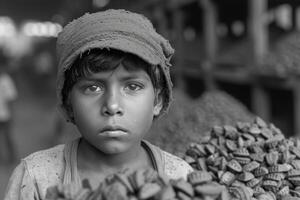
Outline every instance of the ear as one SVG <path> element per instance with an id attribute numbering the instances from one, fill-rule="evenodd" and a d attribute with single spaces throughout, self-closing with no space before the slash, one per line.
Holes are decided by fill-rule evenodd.
<path id="1" fill-rule="evenodd" d="M 154 109 L 153 112 L 154 116 L 158 116 L 160 113 L 163 106 L 163 99 L 161 91 L 161 89 L 158 89 L 155 93 Z"/>

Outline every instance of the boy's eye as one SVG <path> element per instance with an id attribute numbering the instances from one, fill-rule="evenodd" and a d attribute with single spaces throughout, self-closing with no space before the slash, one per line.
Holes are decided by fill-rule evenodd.
<path id="1" fill-rule="evenodd" d="M 144 86 L 135 83 L 131 83 L 127 85 L 125 89 L 127 89 L 131 91 L 137 91 L 142 89 L 143 87 Z"/>
<path id="2" fill-rule="evenodd" d="M 102 89 L 100 86 L 96 85 L 89 85 L 91 86 L 87 86 L 85 89 L 85 92 L 88 93 L 97 93 L 101 91 Z"/>

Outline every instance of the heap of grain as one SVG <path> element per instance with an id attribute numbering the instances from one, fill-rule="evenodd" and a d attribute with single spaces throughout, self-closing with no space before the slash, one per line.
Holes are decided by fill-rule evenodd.
<path id="1" fill-rule="evenodd" d="M 192 99 L 182 92 L 175 89 L 174 96 L 174 101 L 167 115 L 155 122 L 153 127 L 148 135 L 147 139 L 153 143 L 170 152 L 176 154 L 186 151 L 186 145 L 193 141 L 197 140 L 204 135 L 215 125 L 225 125 L 227 124 L 232 125 L 236 123 L 236 121 L 250 121 L 253 119 L 252 115 L 245 106 L 225 92 L 218 91 L 206 92 L 198 99 Z"/>

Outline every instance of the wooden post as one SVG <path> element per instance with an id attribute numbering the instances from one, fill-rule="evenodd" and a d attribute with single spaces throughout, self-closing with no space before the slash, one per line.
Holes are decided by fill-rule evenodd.
<path id="1" fill-rule="evenodd" d="M 267 0 L 248 0 L 249 4 L 249 15 L 248 28 L 249 32 L 248 32 L 252 45 L 253 70 L 255 70 L 262 64 L 262 60 L 266 53 L 268 48 L 268 38 L 267 25 L 265 19 L 265 14 L 267 6 Z M 271 120 L 270 105 L 270 99 L 266 91 L 258 81 L 254 81 L 252 92 L 252 106 L 254 113 L 263 118 L 264 120 L 269 121 Z"/>
<path id="2" fill-rule="evenodd" d="M 293 136 L 298 137 L 300 137 L 300 81 L 297 76 L 295 82 L 293 85 L 293 100 L 294 110 L 293 117 L 294 123 Z M 297 9 L 298 9 L 297 5 L 293 4 L 291 4 L 292 13 L 291 18 L 292 16 L 292 28 L 293 30 L 297 30 L 298 26 L 297 15 Z"/>
<path id="3" fill-rule="evenodd" d="M 204 36 L 206 59 L 203 63 L 204 77 L 204 81 L 206 88 L 206 89 L 211 90 L 216 88 L 215 83 L 213 79 L 212 73 L 214 62 L 216 58 L 218 43 L 216 31 L 217 25 L 217 12 L 215 4 L 210 0 L 199 0 L 200 5 L 202 6 L 203 12 L 204 35 Z"/>
<path id="4" fill-rule="evenodd" d="M 266 17 L 267 0 L 248 0 L 249 4 L 249 19 L 248 23 L 249 29 L 248 27 L 250 39 L 252 40 L 253 48 L 252 47 L 253 58 L 254 64 L 258 65 L 261 64 L 262 59 L 263 57 L 266 53 L 268 49 L 268 34 L 266 20 L 265 15 Z"/>
<path id="5" fill-rule="evenodd" d="M 297 77 L 297 79 L 293 85 L 293 93 L 294 99 L 293 97 L 294 111 L 294 117 L 293 115 L 294 121 L 294 130 L 293 135 L 296 137 L 300 137 L 300 81 Z"/>
<path id="6" fill-rule="evenodd" d="M 297 30 L 297 9 L 298 9 L 297 5 L 293 4 L 291 4 L 291 8 L 292 12 L 291 16 L 292 20 L 291 18 L 292 24 L 292 28 L 293 30 Z"/>

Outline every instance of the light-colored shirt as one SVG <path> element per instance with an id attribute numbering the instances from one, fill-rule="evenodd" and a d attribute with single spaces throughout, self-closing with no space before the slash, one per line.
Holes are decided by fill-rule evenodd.
<path id="1" fill-rule="evenodd" d="M 48 187 L 54 186 L 60 183 L 67 184 L 72 183 L 81 188 L 81 180 L 78 174 L 77 163 L 77 152 L 78 144 L 80 139 L 77 139 L 65 145 L 59 145 L 52 148 L 34 153 L 23 159 L 19 165 L 15 169 L 9 181 L 4 200 L 31 200 L 35 199 L 37 200 L 44 199 Z M 159 173 L 163 173 L 171 179 L 183 178 L 186 179 L 188 173 L 193 171 L 192 167 L 182 159 L 176 156 L 162 150 L 158 147 L 153 145 L 146 141 L 142 141 L 142 145 L 150 157 L 154 166 Z"/>
<path id="2" fill-rule="evenodd" d="M 17 91 L 14 83 L 10 76 L 8 74 L 2 73 L 4 74 L 0 74 L 0 121 L 8 121 L 11 117 L 11 111 L 10 111 L 8 103 L 13 100 L 16 99 L 17 95 Z"/>

